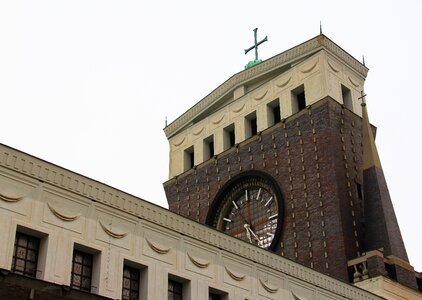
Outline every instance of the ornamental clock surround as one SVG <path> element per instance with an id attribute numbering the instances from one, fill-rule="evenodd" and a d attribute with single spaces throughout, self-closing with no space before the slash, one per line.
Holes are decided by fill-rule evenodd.
<path id="1" fill-rule="evenodd" d="M 283 216 L 283 199 L 281 191 L 278 185 L 272 177 L 264 172 L 254 171 L 250 171 L 241 174 L 235 177 L 224 186 L 216 197 L 207 219 L 208 224 L 228 234 L 265 249 L 275 249 L 281 232 Z"/>

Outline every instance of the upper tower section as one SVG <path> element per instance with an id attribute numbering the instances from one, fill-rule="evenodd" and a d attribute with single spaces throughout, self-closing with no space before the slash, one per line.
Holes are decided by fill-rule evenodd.
<path id="1" fill-rule="evenodd" d="M 323 35 L 319 35 L 314 38 L 234 75 L 170 124 L 164 130 L 170 145 L 170 158 L 169 175 L 170 179 L 184 172 L 275 124 L 281 120 L 290 116 L 328 96 L 337 101 L 356 114 L 361 115 L 359 103 L 351 101 L 358 98 L 363 88 L 368 69 L 340 47 Z"/>

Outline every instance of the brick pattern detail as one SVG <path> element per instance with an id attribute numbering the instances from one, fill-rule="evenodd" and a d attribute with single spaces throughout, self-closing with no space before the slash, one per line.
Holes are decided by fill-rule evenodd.
<path id="1" fill-rule="evenodd" d="M 395 264 L 390 267 L 394 268 L 394 272 L 396 277 L 394 279 L 398 281 L 400 283 L 408 287 L 413 289 L 418 290 L 417 280 L 416 280 L 414 272 L 407 269 L 403 268 L 399 265 Z"/>
<path id="2" fill-rule="evenodd" d="M 260 170 L 272 176 L 278 183 L 283 193 L 285 211 L 281 237 L 276 251 L 285 257 L 344 281 L 348 281 L 347 260 L 354 258 L 361 252 L 362 226 L 359 222 L 362 210 L 355 183 L 362 183 L 361 118 L 340 106 L 337 102 L 328 97 L 315 104 L 217 156 L 174 178 L 164 184 L 170 210 L 204 224 L 217 192 L 234 176 L 246 170 Z"/>
<path id="3" fill-rule="evenodd" d="M 373 256 L 367 259 L 367 265 L 368 273 L 369 277 L 374 277 L 382 275 L 387 277 L 388 273 L 385 267 L 384 258 L 379 256 Z"/>
<path id="4" fill-rule="evenodd" d="M 393 255 L 398 257 L 405 261 L 409 261 L 407 255 L 391 201 L 384 175 L 382 169 L 375 167 L 371 167 L 363 172 L 364 179 L 367 184 L 364 190 L 365 200 L 366 235 L 365 240 L 365 247 L 369 250 L 383 248 L 385 255 Z"/>

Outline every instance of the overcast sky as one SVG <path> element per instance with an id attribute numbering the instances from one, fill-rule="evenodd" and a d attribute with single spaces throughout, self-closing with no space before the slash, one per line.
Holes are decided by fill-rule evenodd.
<path id="1" fill-rule="evenodd" d="M 339 1 L 218 1 L 109 1 L 105 0 L 33 1 L 0 0 L 0 142 L 165 207 L 167 203 L 162 185 L 168 178 L 168 145 L 163 129 L 166 117 L 171 122 L 235 73 L 239 72 L 248 61 L 253 59 L 253 51 L 245 57 L 244 52 L 253 42 L 253 28 L 258 27 L 258 39 L 267 36 L 269 41 L 260 47 L 259 56 L 264 60 L 320 34 L 318 24 L 322 21 L 323 33 L 360 61 L 363 54 L 369 71 L 365 86 L 370 120 L 378 129 L 376 141 L 393 202 L 411 263 L 418 271 L 422 271 L 422 199 L 420 190 L 422 165 L 421 81 L 422 61 L 421 29 L 422 1 Z"/>

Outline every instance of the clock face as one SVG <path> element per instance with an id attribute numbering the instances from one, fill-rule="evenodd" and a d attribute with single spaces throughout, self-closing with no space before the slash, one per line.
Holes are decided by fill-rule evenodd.
<path id="1" fill-rule="evenodd" d="M 254 175 L 256 176 L 243 176 L 239 179 L 234 181 L 223 193 L 216 212 L 212 225 L 218 229 L 252 244 L 256 245 L 265 249 L 273 249 L 280 231 L 281 223 L 281 194 L 276 187 L 275 183 L 263 177 Z"/>

